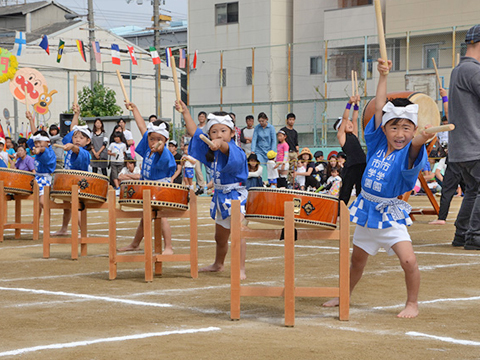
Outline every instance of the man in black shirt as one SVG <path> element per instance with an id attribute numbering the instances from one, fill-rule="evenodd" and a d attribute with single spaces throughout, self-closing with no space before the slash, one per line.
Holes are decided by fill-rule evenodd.
<path id="1" fill-rule="evenodd" d="M 295 123 L 296 117 L 294 113 L 289 113 L 286 117 L 286 126 L 281 129 L 287 136 L 286 141 L 289 146 L 289 164 L 290 164 L 288 177 L 288 181 L 293 185 L 293 179 L 292 175 L 296 168 L 296 163 L 298 156 L 299 149 L 298 140 L 298 133 L 293 127 Z"/>

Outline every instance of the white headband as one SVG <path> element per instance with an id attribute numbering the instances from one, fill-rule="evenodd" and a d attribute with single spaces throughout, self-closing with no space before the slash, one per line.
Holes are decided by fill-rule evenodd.
<path id="1" fill-rule="evenodd" d="M 337 132 L 340 127 L 342 123 L 343 119 L 341 116 L 339 119 L 340 120 L 336 125 L 334 129 L 335 129 Z"/>
<path id="2" fill-rule="evenodd" d="M 234 124 L 232 119 L 229 115 L 221 116 L 210 113 L 207 117 L 208 120 L 206 126 L 206 133 L 208 134 L 211 127 L 216 124 L 222 124 L 227 126 L 231 129 L 234 130 Z"/>
<path id="3" fill-rule="evenodd" d="M 169 138 L 169 133 L 167 130 L 166 124 L 164 123 L 162 123 L 158 126 L 154 125 L 153 123 L 149 123 L 147 126 L 147 132 L 150 133 L 154 132 L 163 136 L 168 140 Z"/>
<path id="4" fill-rule="evenodd" d="M 388 102 L 382 109 L 385 113 L 382 117 L 382 126 L 384 126 L 389 120 L 398 118 L 401 119 L 406 119 L 411 120 L 417 127 L 418 119 L 418 104 L 412 104 L 405 107 L 395 107 L 392 102 Z"/>
<path id="5" fill-rule="evenodd" d="M 89 138 L 91 139 L 92 138 L 92 134 L 87 125 L 81 126 L 75 125 L 77 126 L 74 126 L 72 131 L 77 132 L 75 131 L 79 131 L 85 135 Z"/>
<path id="6" fill-rule="evenodd" d="M 32 137 L 32 139 L 34 142 L 39 141 L 48 141 L 49 143 L 50 139 L 50 138 L 46 136 L 40 135 L 42 134 L 37 134 Z"/>

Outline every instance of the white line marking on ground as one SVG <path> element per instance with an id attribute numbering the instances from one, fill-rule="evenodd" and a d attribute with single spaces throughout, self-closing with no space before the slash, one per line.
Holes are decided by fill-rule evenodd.
<path id="1" fill-rule="evenodd" d="M 423 301 L 419 301 L 419 305 L 428 304 L 439 303 L 443 302 L 447 302 L 468 301 L 473 301 L 480 300 L 480 296 L 474 296 L 476 297 L 455 298 L 448 298 L 438 299 Z M 403 307 L 406 305 L 404 304 L 398 304 L 400 305 L 385 306 L 373 307 L 373 309 L 378 310 L 389 309 Z"/>
<path id="2" fill-rule="evenodd" d="M 411 331 L 404 334 L 408 336 L 419 337 L 423 337 L 427 338 L 441 341 L 456 344 L 465 345 L 476 346 L 480 346 L 480 342 L 476 341 L 464 340 L 455 339 L 450 337 L 436 336 L 417 332 L 413 331 Z"/>
<path id="3" fill-rule="evenodd" d="M 98 339 L 94 340 L 80 341 L 75 342 L 44 345 L 13 350 L 0 353 L 0 357 L 17 355 L 27 353 L 46 350 L 69 348 L 73 348 L 81 346 L 86 346 L 101 343 L 114 342 L 141 339 L 171 335 L 176 335 L 191 334 L 205 332 L 217 331 L 222 329 L 215 327 L 209 327 L 207 328 L 193 329 L 179 330 L 160 332 L 148 333 L 124 336 Z"/>
<path id="4" fill-rule="evenodd" d="M 83 298 L 87 299 L 104 301 L 109 302 L 115 302 L 127 304 L 132 305 L 149 306 L 156 307 L 172 307 L 172 304 L 168 304 L 145 302 L 137 301 L 114 298 L 101 296 L 97 296 L 85 294 L 81 294 L 62 292 L 51 291 L 31 289 L 21 288 L 16 288 L 0 287 L 0 290 L 9 291 L 15 291 L 46 295 L 73 297 Z"/>

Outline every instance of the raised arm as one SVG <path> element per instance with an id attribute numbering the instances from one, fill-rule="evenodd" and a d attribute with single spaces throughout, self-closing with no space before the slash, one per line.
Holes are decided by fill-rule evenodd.
<path id="1" fill-rule="evenodd" d="M 352 117 L 353 129 L 352 133 L 358 138 L 358 122 L 359 110 L 359 106 L 356 104 L 359 104 L 361 99 L 359 94 L 355 96 L 355 101 L 354 106 L 353 113 Z"/>
<path id="2" fill-rule="evenodd" d="M 380 57 L 378 60 L 378 64 L 377 68 L 379 72 L 379 79 L 377 87 L 375 105 L 375 129 L 382 125 L 382 110 L 386 100 L 387 96 L 387 75 L 385 75 L 385 72 L 389 72 L 392 66 L 392 63 L 389 59 L 387 63 L 382 59 Z"/>
<path id="3" fill-rule="evenodd" d="M 343 147 L 345 143 L 346 139 L 346 131 L 345 131 L 347 123 L 349 121 L 349 116 L 351 109 L 352 104 L 354 104 L 356 100 L 356 96 L 350 96 L 349 100 L 342 116 L 342 121 L 339 128 L 337 132 L 337 137 L 339 144 Z"/>
<path id="4" fill-rule="evenodd" d="M 35 122 L 34 121 L 33 116 L 30 111 L 27 110 L 25 115 L 28 120 L 29 120 L 30 128 L 33 134 L 36 130 Z"/>
<path id="5" fill-rule="evenodd" d="M 442 98 L 445 114 L 445 115 L 448 120 L 448 94 L 446 90 L 441 87 L 440 87 L 439 91 Z"/>
<path id="6" fill-rule="evenodd" d="M 181 112 L 180 110 L 184 109 L 183 110 L 183 115 L 185 123 L 186 128 L 189 135 L 192 136 L 194 135 L 197 128 L 197 127 L 187 107 L 182 100 L 178 100 L 176 101 L 175 102 L 175 107 L 177 111 Z"/>
<path id="7" fill-rule="evenodd" d="M 134 103 L 130 102 L 126 102 L 125 105 L 127 109 L 132 111 L 135 121 L 140 132 L 142 136 L 144 135 L 147 130 L 147 125 L 146 127 L 145 121 L 141 115 L 137 107 Z M 133 143 L 133 140 L 130 142 Z M 128 144 L 129 146 L 132 144 Z"/>
<path id="8" fill-rule="evenodd" d="M 70 131 L 72 131 L 74 127 L 78 125 L 80 114 L 80 108 L 78 104 L 73 104 L 72 107 L 73 112 L 74 110 L 74 114 L 71 125 L 70 126 Z"/>

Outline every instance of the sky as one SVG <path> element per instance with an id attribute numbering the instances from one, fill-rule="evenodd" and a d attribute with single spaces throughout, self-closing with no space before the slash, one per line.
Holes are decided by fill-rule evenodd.
<path id="1" fill-rule="evenodd" d="M 124 26 L 138 26 L 143 28 L 152 26 L 153 7 L 150 0 L 144 0 L 142 5 L 137 5 L 137 0 L 132 0 L 128 5 L 126 0 L 93 0 L 94 8 L 94 16 L 95 24 L 108 29 Z M 161 8 L 163 14 L 172 16 L 173 20 L 187 20 L 187 10 L 188 0 L 160 0 Z M 87 14 L 87 0 L 54 0 L 80 14 Z M 28 3 L 38 1 L 27 0 Z"/>

